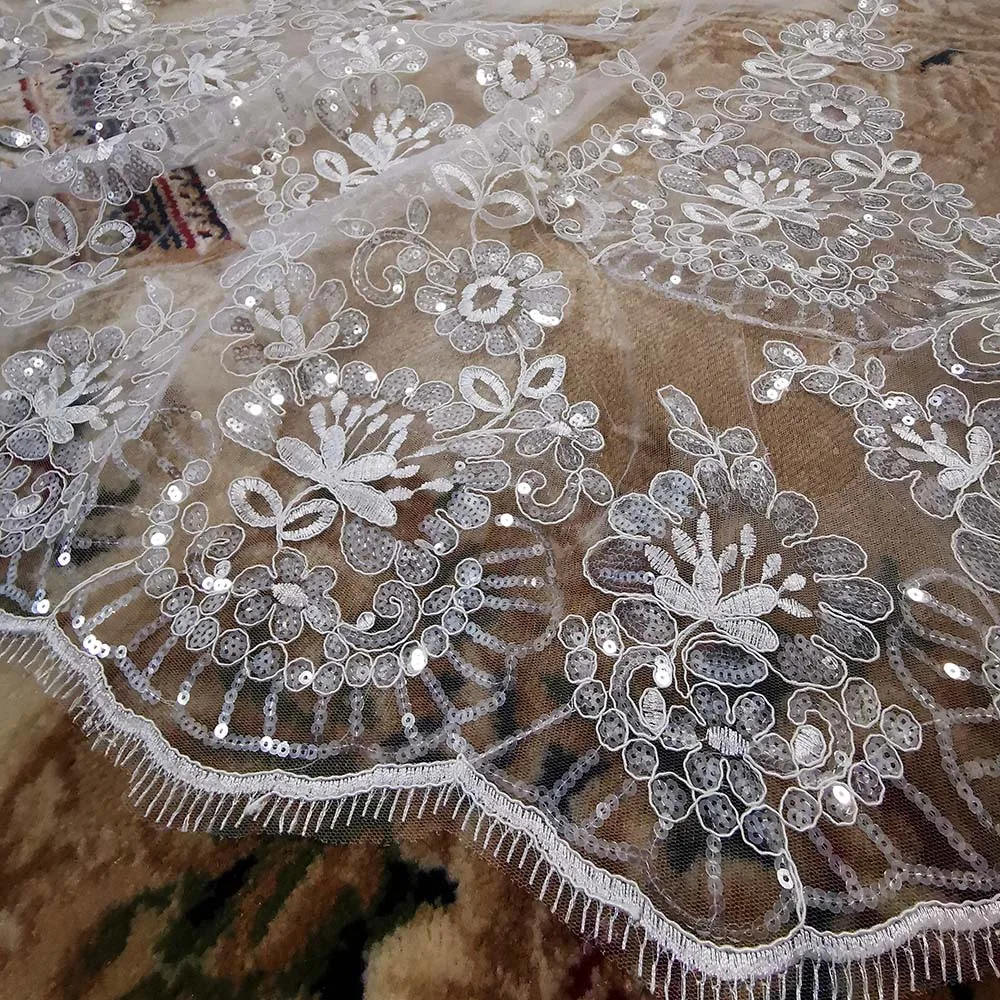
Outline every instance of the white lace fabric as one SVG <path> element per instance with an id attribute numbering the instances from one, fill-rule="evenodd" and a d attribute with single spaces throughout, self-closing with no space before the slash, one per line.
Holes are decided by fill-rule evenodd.
<path id="1" fill-rule="evenodd" d="M 334 839 L 346 823 L 401 837 L 447 820 L 586 935 L 627 952 L 651 992 L 885 996 L 941 978 L 996 974 L 1000 672 L 1000 221 L 977 210 L 957 177 L 932 177 L 904 120 L 910 12 L 877 0 L 800 9 L 776 3 L 609 4 L 598 11 L 403 0 L 256 0 L 189 20 L 186 8 L 124 0 L 61 0 L 18 5 L 0 18 L 3 123 L 0 127 L 0 310 L 6 346 L 0 372 L 0 617 L 4 654 L 66 700 L 94 743 L 127 769 L 136 806 L 156 822 L 235 835 L 256 829 Z M 148 218 L 149 197 L 199 179 L 221 237 L 178 248 Z"/>

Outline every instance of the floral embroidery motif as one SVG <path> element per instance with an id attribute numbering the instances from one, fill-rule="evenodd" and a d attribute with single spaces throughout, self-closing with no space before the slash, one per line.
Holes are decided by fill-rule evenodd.
<path id="1" fill-rule="evenodd" d="M 711 162 L 722 171 L 726 183 L 703 188 L 703 192 L 723 204 L 735 206 L 736 210 L 728 214 L 712 206 L 684 205 L 681 210 L 693 221 L 708 225 L 723 224 L 736 233 L 760 232 L 775 222 L 786 237 L 801 246 L 817 246 L 819 222 L 830 214 L 832 205 L 845 199 L 835 191 L 837 183 L 845 181 L 845 175 L 831 170 L 825 161 L 817 159 L 802 161 L 792 150 L 775 150 L 766 155 L 754 147 L 740 147 L 735 150 L 724 145 L 712 149 Z M 661 182 L 667 187 L 677 187 L 689 192 L 698 185 L 696 172 L 661 172 Z M 821 185 L 826 194 L 814 198 L 813 178 Z"/>
<path id="2" fill-rule="evenodd" d="M 836 72 L 835 63 L 859 63 L 879 71 L 898 69 L 907 45 L 888 45 L 878 19 L 895 12 L 867 2 L 844 24 L 828 19 L 796 23 L 781 32 L 779 48 L 749 28 L 743 36 L 761 52 L 743 63 L 747 74 L 728 90 L 703 86 L 692 96 L 669 90 L 664 72 L 645 73 L 630 51 L 600 64 L 603 74 L 627 78 L 646 106 L 642 116 L 611 133 L 595 125 L 592 138 L 566 152 L 551 152 L 529 132 L 508 143 L 542 217 L 564 238 L 584 244 L 593 259 L 621 277 L 641 281 L 667 294 L 698 300 L 774 327 L 829 334 L 839 314 L 852 316 L 857 342 L 883 342 L 905 351 L 932 340 L 938 363 L 954 375 L 979 382 L 998 378 L 993 365 L 969 359 L 969 352 L 954 341 L 958 330 L 979 322 L 990 331 L 988 261 L 967 244 L 992 242 L 993 219 L 959 219 L 972 205 L 959 185 L 938 185 L 921 169 L 917 153 L 892 147 L 903 116 L 882 97 L 857 86 L 819 80 Z M 830 148 L 828 157 L 805 157 L 761 133 L 765 121 L 782 123 Z M 654 162 L 658 183 L 648 180 L 652 170 L 638 166 L 605 186 L 600 175 L 622 173 L 615 156 L 627 158 L 637 151 Z M 927 212 L 956 225 L 936 230 Z M 984 277 L 966 279 L 977 268 Z"/>
<path id="3" fill-rule="evenodd" d="M 15 71 L 21 73 L 31 72 L 40 66 L 50 55 L 47 35 L 41 28 L 33 24 L 24 24 L 14 16 L 4 15 L 0 20 L 0 38 L 4 43 L 0 50 L 0 70 L 7 72 Z"/>
<path id="4" fill-rule="evenodd" d="M 324 633 L 330 630 L 340 616 L 337 604 L 327 596 L 337 579 L 332 568 L 323 566 L 309 569 L 305 557 L 294 549 L 281 549 L 273 555 L 270 567 L 258 566 L 245 568 L 232 582 L 232 595 L 239 600 L 234 613 L 238 624 L 250 627 L 266 620 L 272 639 L 285 644 L 299 638 L 305 622 L 316 632 Z"/>
<path id="5" fill-rule="evenodd" d="M 516 358 L 518 374 L 510 380 L 481 365 L 469 365 L 460 372 L 457 385 L 463 402 L 442 409 L 441 417 L 457 430 L 481 414 L 488 418 L 482 428 L 463 430 L 453 436 L 454 446 L 468 448 L 468 455 L 499 454 L 506 436 L 517 434 L 516 454 L 533 458 L 549 450 L 536 438 L 522 433 L 534 429 L 567 440 L 552 451 L 563 480 L 554 500 L 545 499 L 549 479 L 537 468 L 526 469 L 518 478 L 515 496 L 522 514 L 542 524 L 562 521 L 574 511 L 582 495 L 599 504 L 609 503 L 614 493 L 604 473 L 583 463 L 584 452 L 597 452 L 604 440 L 593 426 L 598 414 L 593 403 L 578 405 L 564 423 L 539 420 L 567 407 L 559 391 L 565 372 L 565 360 L 559 355 L 541 356 L 529 363 L 527 353 L 542 347 L 545 331 L 560 325 L 570 296 L 557 271 L 546 271 L 540 257 L 524 252 L 514 254 L 499 240 L 475 240 L 470 249 L 459 247 L 445 253 L 426 237 L 430 216 L 425 202 L 419 198 L 409 202 L 406 227 L 375 230 L 355 219 L 344 224 L 360 242 L 353 259 L 352 284 L 367 301 L 382 309 L 400 302 L 406 293 L 405 277 L 422 272 L 430 283 L 417 288 L 413 302 L 419 310 L 435 317 L 433 329 L 463 355 L 482 350 L 497 358 Z M 457 168 L 439 172 L 437 180 L 454 199 L 469 206 L 450 184 L 460 180 L 467 190 L 478 190 L 478 217 L 500 228 L 512 224 L 484 207 L 494 202 L 518 204 L 514 192 L 496 190 Z M 370 270 L 380 257 L 394 260 L 381 274 L 390 279 L 387 285 L 373 281 Z M 554 395 L 544 410 L 532 409 Z"/>
<path id="6" fill-rule="evenodd" d="M 522 350 L 534 350 L 542 345 L 545 329 L 556 326 L 563 318 L 563 311 L 569 300 L 569 290 L 559 284 L 560 273 L 543 271 L 542 261 L 535 254 L 521 253 L 512 256 L 506 245 L 497 241 L 486 241 L 475 244 L 471 252 L 459 247 L 449 253 L 445 266 L 435 268 L 431 276 L 434 283 L 418 289 L 415 301 L 421 311 L 434 315 L 436 331 L 450 340 L 453 347 L 464 353 L 471 353 L 485 345 L 487 353 L 496 356 L 512 355 Z"/>
<path id="7" fill-rule="evenodd" d="M 525 352 L 541 347 L 545 330 L 559 325 L 570 296 L 558 272 L 548 272 L 535 254 L 514 254 L 500 241 L 487 240 L 443 254 L 424 235 L 430 219 L 425 202 L 417 198 L 409 207 L 407 229 L 363 230 L 351 275 L 352 284 L 370 302 L 383 308 L 400 300 L 406 289 L 401 279 L 382 290 L 367 277 L 372 258 L 395 245 L 400 276 L 422 270 L 433 283 L 417 288 L 414 300 L 417 308 L 435 317 L 435 329 L 464 355 L 482 349 L 497 357 L 517 356 L 518 373 L 512 382 L 482 365 L 468 365 L 458 372 L 458 394 L 445 382 L 420 383 L 414 371 L 402 368 L 382 380 L 369 366 L 353 361 L 342 367 L 332 353 L 356 349 L 368 336 L 369 320 L 361 310 L 346 307 L 346 286 L 332 277 L 318 286 L 315 271 L 301 260 L 312 242 L 307 236 L 290 245 L 278 244 L 270 230 L 253 235 L 250 254 L 222 276 L 223 287 L 233 288 L 234 304 L 217 312 L 211 321 L 214 331 L 234 341 L 222 355 L 227 371 L 254 379 L 253 393 L 221 408 L 226 411 L 224 426 L 240 437 L 289 402 L 301 403 L 315 396 L 346 400 L 341 389 L 359 386 L 367 396 L 376 385 L 389 404 L 403 403 L 411 415 L 423 412 L 439 443 L 430 453 L 452 452 L 459 458 L 455 469 L 439 481 L 443 490 L 460 481 L 477 492 L 503 489 L 511 479 L 511 466 L 504 458 L 507 438 L 516 436 L 515 455 L 534 460 L 551 449 L 563 482 L 554 502 L 542 499 L 548 480 L 533 466 L 522 474 L 515 498 L 524 515 L 541 522 L 565 519 L 584 494 L 598 504 L 611 500 L 611 488 L 604 474 L 586 465 L 586 454 L 600 452 L 605 441 L 595 426 L 600 415 L 592 402 L 570 405 L 560 391 L 566 361 L 559 355 L 542 356 L 529 363 Z M 349 456 L 339 451 L 347 431 L 330 428 L 322 445 L 277 441 L 284 464 L 324 485 L 364 518 L 386 526 L 396 523 L 390 502 L 375 502 L 369 480 L 357 476 L 412 475 L 407 466 L 393 472 L 382 455 Z M 386 418 L 376 408 L 370 416 L 378 427 Z M 405 422 L 397 427 L 397 448 L 407 432 Z"/>
<path id="8" fill-rule="evenodd" d="M 8 556 L 12 550 L 35 548 L 44 538 L 52 539 L 77 522 L 88 496 L 93 497 L 92 475 L 106 459 L 120 450 L 122 442 L 141 435 L 166 385 L 171 363 L 196 316 L 192 309 L 175 310 L 172 293 L 150 283 L 146 285 L 149 302 L 136 311 L 137 326 L 129 335 L 115 327 L 106 327 L 92 334 L 82 328 L 70 328 L 51 333 L 45 350 L 26 350 L 9 355 L 0 369 L 6 388 L 0 394 L 0 459 L 4 464 L 0 546 Z"/>
<path id="9" fill-rule="evenodd" d="M 863 575 L 867 559 L 859 546 L 840 536 L 819 535 L 816 508 L 802 495 L 778 490 L 751 431 L 736 427 L 717 433 L 708 429 L 690 396 L 669 385 L 659 395 L 671 418 L 670 443 L 697 459 L 694 476 L 676 470 L 655 476 L 647 493 L 621 496 L 608 511 L 612 535 L 590 547 L 583 564 L 591 585 L 614 598 L 609 611 L 597 613 L 590 624 L 577 615 L 564 619 L 559 632 L 577 712 L 596 721 L 598 739 L 606 749 L 620 753 L 626 773 L 646 783 L 660 838 L 693 813 L 708 836 L 729 837 L 737 833 L 762 854 L 786 854 L 786 829 L 805 832 L 825 818 L 836 825 L 856 822 L 859 805 L 881 803 L 885 780 L 902 774 L 900 753 L 919 749 L 922 730 L 910 711 L 896 706 L 882 708 L 875 687 L 853 673 L 883 655 L 871 626 L 889 617 L 894 605 L 886 587 Z M 740 525 L 739 511 L 752 517 L 725 542 L 714 525 Z M 603 657 L 612 660 L 609 684 L 596 675 Z M 797 622 L 807 623 L 816 631 L 803 634 Z M 764 800 L 781 798 L 778 812 Z M 775 719 L 783 703 L 785 719 Z"/>
<path id="10" fill-rule="evenodd" d="M 453 125 L 453 111 L 447 104 L 438 101 L 428 106 L 421 90 L 413 84 L 404 85 L 393 74 L 379 73 L 367 80 L 357 77 L 348 78 L 341 86 L 320 91 L 314 99 L 314 108 L 320 122 L 345 150 L 345 154 L 322 150 L 314 153 L 313 164 L 318 175 L 336 183 L 344 190 L 362 183 L 374 174 L 380 174 L 400 158 L 428 147 L 432 141 L 460 136 L 467 128 Z M 344 154 L 362 162 L 362 166 L 351 169 Z"/>
<path id="11" fill-rule="evenodd" d="M 481 30 L 465 44 L 466 53 L 477 63 L 476 80 L 483 88 L 483 104 L 490 113 L 501 112 L 509 103 L 538 99 L 546 111 L 557 114 L 568 106 L 572 99 L 572 91 L 565 85 L 575 76 L 575 63 L 569 55 L 566 41 L 558 35 L 545 33 L 540 28 L 517 28 L 506 34 Z"/>
<path id="12" fill-rule="evenodd" d="M 774 367 L 758 376 L 753 385 L 754 398 L 763 404 L 777 403 L 796 382 L 810 393 L 826 396 L 837 406 L 852 409 L 858 427 L 854 437 L 866 452 L 866 464 L 874 476 L 885 481 L 910 480 L 911 499 L 927 514 L 941 518 L 950 517 L 966 492 L 979 487 L 984 478 L 995 479 L 994 461 L 1000 438 L 1000 400 L 984 399 L 973 408 L 964 392 L 947 384 L 933 388 L 922 405 L 909 394 L 885 391 L 885 367 L 873 356 L 860 365 L 852 348 L 847 344 L 834 347 L 828 365 L 811 365 L 797 346 L 783 341 L 769 341 L 764 348 L 765 357 Z"/>
<path id="13" fill-rule="evenodd" d="M 335 383 L 333 377 L 325 384 L 325 377 L 336 370 L 320 360 L 328 351 L 352 348 L 363 342 L 368 332 L 368 317 L 359 310 L 346 308 L 347 292 L 341 280 L 329 279 L 318 286 L 315 272 L 307 264 L 297 264 L 292 267 L 266 266 L 258 270 L 255 282 L 236 284 L 233 293 L 234 304 L 223 308 L 212 317 L 212 329 L 221 336 L 233 339 L 221 358 L 226 370 L 241 376 L 258 375 L 281 364 L 291 372 L 294 389 L 301 394 L 318 379 L 321 390 Z"/>
<path id="14" fill-rule="evenodd" d="M 87 201 L 107 200 L 112 205 L 123 206 L 137 194 L 148 191 L 154 179 L 164 171 L 164 165 L 157 155 L 167 144 L 167 133 L 161 126 L 149 126 L 112 136 L 99 136 L 95 143 L 71 150 L 64 149 L 47 156 L 41 165 L 44 175 L 54 183 L 65 184 L 73 195 Z"/>
<path id="15" fill-rule="evenodd" d="M 866 93 L 861 87 L 815 83 L 774 100 L 771 115 L 775 120 L 791 122 L 797 131 L 812 133 L 819 141 L 832 144 L 843 142 L 860 146 L 892 141 L 894 131 L 902 127 L 902 114 L 889 106 L 884 98 Z"/>
<path id="16" fill-rule="evenodd" d="M 251 16 L 251 35 L 260 41 L 247 46 L 243 32 L 226 32 L 224 19 L 219 22 L 219 30 L 195 37 L 180 46 L 166 31 L 145 36 L 140 44 L 126 49 L 105 65 L 95 97 L 94 111 L 99 118 L 124 120 L 136 125 L 159 124 L 172 121 L 198 108 L 205 99 L 229 95 L 231 108 L 238 109 L 243 102 L 239 92 L 250 92 L 271 76 L 284 61 L 284 54 L 276 43 L 268 41 L 270 23 L 275 15 L 259 4 L 259 10 Z"/>
<path id="17" fill-rule="evenodd" d="M 550 590 L 554 574 L 548 548 L 533 529 L 509 516 L 484 523 L 477 506 L 455 493 L 447 506 L 429 514 L 421 525 L 424 537 L 411 544 L 398 541 L 372 524 L 396 519 L 392 505 L 363 480 L 379 481 L 397 467 L 388 452 L 355 458 L 366 470 L 346 475 L 339 454 L 344 443 L 340 425 L 322 426 L 322 410 L 344 411 L 347 396 L 341 390 L 329 404 L 315 404 L 308 415 L 322 442 L 322 455 L 297 438 L 278 437 L 275 453 L 298 476 L 296 493 L 287 504 L 273 487 L 260 478 L 237 479 L 229 486 L 229 501 L 239 523 L 211 524 L 197 491 L 208 471 L 189 470 L 165 489 L 167 500 L 144 538 L 147 547 L 139 562 L 148 595 L 160 599 L 171 630 L 193 652 L 210 651 L 216 663 L 234 673 L 214 727 L 195 727 L 195 736 L 269 754 L 316 759 L 362 744 L 364 689 L 396 689 L 405 747 L 394 751 L 396 760 L 410 760 L 438 745 L 457 725 L 500 707 L 516 661 L 544 635 L 556 606 Z M 310 745 L 282 739 L 276 727 L 278 699 L 307 691 L 317 698 Z M 272 682 L 262 737 L 230 734 L 234 712 L 245 684 Z M 340 518 L 342 569 L 312 562 L 300 546 L 323 535 Z M 435 726 L 415 722 L 405 684 L 419 678 L 430 685 L 439 718 Z M 351 715 L 346 739 L 327 735 L 328 700 L 344 686 Z M 456 676 L 481 693 L 475 703 L 460 711 L 434 677 Z M 455 553 L 465 538 L 508 538 L 507 548 L 480 548 L 460 559 Z M 276 541 L 269 562 L 240 566 L 270 528 Z M 189 704 L 205 660 L 200 660 L 176 696 L 181 707 Z M 190 535 L 180 570 L 169 563 L 184 535 Z M 256 440 L 254 432 L 227 427 L 234 440 L 246 444 Z M 344 605 L 362 606 L 368 591 L 371 607 L 348 617 Z M 391 760 L 392 749 L 378 750 L 379 734 L 373 733 L 371 747 Z M 352 520 L 338 513 L 337 504 L 360 516 Z M 316 636 L 322 647 L 322 658 L 312 652 Z M 139 689 L 148 690 L 148 679 L 138 678 Z M 414 491 L 400 490 L 397 503 Z"/>
<path id="18" fill-rule="evenodd" d="M 860 367 L 852 346 L 843 344 L 833 349 L 828 365 L 810 365 L 800 348 L 786 341 L 769 341 L 764 348 L 765 357 L 774 367 L 755 378 L 752 389 L 756 401 L 767 404 L 779 401 L 796 381 L 810 393 L 827 397 L 837 406 L 851 409 L 858 426 L 853 437 L 865 450 L 866 467 L 878 479 L 889 482 L 910 480 L 910 496 L 919 509 L 932 517 L 946 519 L 955 516 L 960 523 L 953 534 L 952 545 L 957 561 L 975 581 L 996 590 L 1000 582 L 994 567 L 1000 552 L 1000 468 L 996 460 L 1000 443 L 1000 400 L 987 397 L 972 407 L 965 393 L 950 384 L 933 387 L 922 405 L 909 394 L 885 391 L 885 368 L 877 358 L 871 356 Z"/>
<path id="19" fill-rule="evenodd" d="M 570 404 L 561 393 L 553 393 L 541 400 L 538 411 L 525 410 L 517 417 L 517 426 L 527 428 L 517 438 L 516 447 L 519 454 L 529 457 L 535 457 L 554 447 L 555 457 L 559 467 L 571 471 L 581 470 L 586 459 L 586 452 L 598 452 L 604 448 L 604 438 L 596 427 L 600 414 L 595 404 L 589 401 Z"/>
<path id="20" fill-rule="evenodd" d="M 745 428 L 731 428 L 716 438 L 709 432 L 689 397 L 673 387 L 664 388 L 660 397 L 675 419 L 670 442 L 700 459 L 695 478 L 683 472 L 666 472 L 653 479 L 648 493 L 622 496 L 609 508 L 609 524 L 616 534 L 590 548 L 584 560 L 585 573 L 594 587 L 616 597 L 613 613 L 620 627 L 633 639 L 663 649 L 681 686 L 687 674 L 729 684 L 750 685 L 774 671 L 793 683 L 809 676 L 813 684 L 833 687 L 845 677 L 846 660 L 868 661 L 879 657 L 879 645 L 869 625 L 888 616 L 893 603 L 883 586 L 861 575 L 867 560 L 858 545 L 838 536 L 817 536 L 818 517 L 812 504 L 799 494 L 777 491 L 772 473 L 755 453 L 758 444 Z M 731 540 L 715 537 L 713 510 L 731 505 L 740 497 L 754 515 Z M 813 619 L 818 630 L 805 648 L 792 630 L 795 619 Z M 817 588 L 817 604 L 805 603 L 810 582 Z"/>

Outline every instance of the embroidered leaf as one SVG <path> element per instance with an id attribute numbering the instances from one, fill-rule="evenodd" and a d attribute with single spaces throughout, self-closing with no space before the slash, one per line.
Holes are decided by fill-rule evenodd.
<path id="1" fill-rule="evenodd" d="M 782 558 L 780 554 L 776 553 L 771 553 L 765 559 L 762 571 L 761 580 L 765 581 L 774 577 L 780 570 L 782 562 Z"/>
<path id="2" fill-rule="evenodd" d="M 659 388 L 658 395 L 661 403 L 667 411 L 677 427 L 690 429 L 705 439 L 709 438 L 708 430 L 694 401 L 688 394 L 671 385 Z"/>
<path id="3" fill-rule="evenodd" d="M 704 554 L 712 555 L 713 537 L 710 517 L 707 512 L 702 512 L 698 519 L 697 526 L 697 534 L 699 547 Z"/>
<path id="4" fill-rule="evenodd" d="M 725 547 L 720 555 L 718 562 L 720 573 L 725 574 L 734 569 L 737 563 L 738 553 L 738 546 L 734 543 L 730 543 Z"/>
<path id="5" fill-rule="evenodd" d="M 275 525 L 282 514 L 283 504 L 277 491 L 262 479 L 255 477 L 235 479 L 229 486 L 228 494 L 231 506 L 236 514 L 244 523 L 256 527 L 267 527 Z"/>
<path id="6" fill-rule="evenodd" d="M 317 536 L 327 529 L 334 521 L 339 510 L 338 504 L 332 500 L 324 498 L 315 498 L 295 505 L 287 511 L 280 538 L 284 541 L 303 541 Z"/>
<path id="7" fill-rule="evenodd" d="M 788 613 L 796 617 L 803 618 L 813 617 L 810 609 L 795 599 L 783 597 L 778 600 L 777 606 Z"/>
<path id="8" fill-rule="evenodd" d="M 865 379 L 874 389 L 880 389 L 884 386 L 886 379 L 886 372 L 885 367 L 881 360 L 875 357 L 869 357 L 865 363 Z"/>
<path id="9" fill-rule="evenodd" d="M 375 233 L 375 226 L 367 220 L 358 218 L 339 219 L 336 224 L 338 229 L 347 236 L 354 239 L 364 239 Z"/>
<path id="10" fill-rule="evenodd" d="M 710 456 L 715 454 L 716 450 L 714 443 L 708 438 L 693 431 L 682 428 L 674 428 L 669 431 L 668 438 L 673 445 L 688 454 L 699 456 Z"/>
<path id="11" fill-rule="evenodd" d="M 106 220 L 93 228 L 88 235 L 88 245 L 97 253 L 115 256 L 119 255 L 129 248 L 134 242 L 136 237 L 136 230 L 129 224 L 121 220 Z"/>
<path id="12" fill-rule="evenodd" d="M 879 176 L 880 168 L 871 158 L 855 150 L 841 150 L 833 151 L 831 158 L 832 162 L 841 169 L 849 171 L 859 177 L 873 179 Z"/>
<path id="13" fill-rule="evenodd" d="M 614 498 L 614 488 L 606 475 L 598 470 L 588 467 L 580 470 L 578 474 L 581 487 L 586 496 L 594 503 L 600 506 L 608 505 Z"/>
<path id="14" fill-rule="evenodd" d="M 665 698 L 656 686 L 645 689 L 639 701 L 639 709 L 641 718 L 653 735 L 658 737 L 666 727 L 667 715 Z"/>
<path id="15" fill-rule="evenodd" d="M 698 560 L 698 553 L 696 545 L 689 535 L 682 528 L 672 528 L 671 537 L 674 548 L 681 559 L 686 562 L 692 565 L 696 564 Z"/>
<path id="16" fill-rule="evenodd" d="M 468 403 L 481 410 L 492 413 L 504 413 L 510 406 L 511 401 L 509 391 L 501 378 L 493 371 L 481 366 L 468 366 L 461 371 L 459 378 L 459 390 L 462 396 Z"/>
<path id="17" fill-rule="evenodd" d="M 479 208 L 482 198 L 482 191 L 480 186 L 471 174 L 453 163 L 447 162 L 440 162 L 432 165 L 431 170 L 433 177 L 449 201 L 467 210 L 474 211 Z"/>
<path id="18" fill-rule="evenodd" d="M 414 232 L 420 234 L 424 233 L 429 223 L 430 217 L 430 212 L 425 200 L 419 196 L 412 198 L 408 205 L 406 213 L 408 227 Z"/>
<path id="19" fill-rule="evenodd" d="M 81 19 L 70 9 L 63 5 L 47 5 L 40 10 L 48 27 L 59 35 L 72 40 L 79 40 L 83 38 L 86 32 L 85 26 Z"/>
<path id="20" fill-rule="evenodd" d="M 78 231 L 76 222 L 70 210 L 54 197 L 43 195 L 35 203 L 34 210 L 36 225 L 46 243 L 54 249 L 62 253 L 69 253 L 77 247 Z"/>
<path id="21" fill-rule="evenodd" d="M 492 193 L 486 200 L 485 206 L 504 207 L 504 212 L 489 211 L 484 207 L 480 212 L 480 217 L 489 225 L 495 228 L 502 229 L 514 228 L 530 221 L 534 215 L 534 211 L 530 202 L 525 196 L 517 192 L 509 190 L 503 190 Z"/>
<path id="22" fill-rule="evenodd" d="M 10 126 L 0 126 L 0 143 L 9 148 L 16 149 L 26 149 L 33 144 L 33 139 L 32 135 L 22 129 Z"/>
<path id="23" fill-rule="evenodd" d="M 562 384 L 566 371 L 566 358 L 560 355 L 550 355 L 539 358 L 526 368 L 518 380 L 517 391 L 520 395 L 533 399 L 541 399 L 557 391 Z"/>
<path id="24" fill-rule="evenodd" d="M 644 554 L 652 569 L 662 576 L 678 577 L 678 571 L 674 560 L 667 551 L 656 545 L 647 544 L 644 549 Z"/>
<path id="25" fill-rule="evenodd" d="M 344 156 L 334 151 L 322 149 L 315 152 L 313 158 L 313 168 L 319 176 L 338 184 L 342 184 L 350 174 L 350 170 Z M 343 222 L 358 221 L 363 220 L 342 220 L 340 225 L 343 231 Z M 355 231 L 347 234 L 355 237 Z"/>

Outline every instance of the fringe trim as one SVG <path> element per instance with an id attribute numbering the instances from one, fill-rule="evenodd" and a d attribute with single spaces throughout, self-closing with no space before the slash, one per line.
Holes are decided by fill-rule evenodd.
<path id="1" fill-rule="evenodd" d="M 604 948 L 616 947 L 636 954 L 636 974 L 651 993 L 671 1000 L 819 1000 L 820 996 L 865 1000 L 899 1000 L 900 994 L 934 982 L 979 980 L 985 974 L 1000 977 L 1000 897 L 962 904 L 922 903 L 874 929 L 838 934 L 801 927 L 782 940 L 755 948 L 730 948 L 700 940 L 659 913 L 637 884 L 594 865 L 558 836 L 541 812 L 506 796 L 463 759 L 424 765 L 380 765 L 349 779 L 309 779 L 278 770 L 241 775 L 204 767 L 170 746 L 151 721 L 120 705 L 107 683 L 100 662 L 74 647 L 52 618 L 25 619 L 0 611 L 0 658 L 31 673 L 46 693 L 69 704 L 69 714 L 98 749 L 130 772 L 128 797 L 142 814 L 156 823 L 186 831 L 241 833 L 254 829 L 299 836 L 323 836 L 355 822 L 399 822 L 437 814 L 449 820 L 484 853 L 519 873 L 520 880 L 569 925 Z"/>

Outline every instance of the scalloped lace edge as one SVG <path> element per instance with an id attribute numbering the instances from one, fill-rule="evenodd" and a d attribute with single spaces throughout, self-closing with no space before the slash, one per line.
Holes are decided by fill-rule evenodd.
<path id="1" fill-rule="evenodd" d="M 407 815 L 444 814 L 485 853 L 521 872 L 519 878 L 570 925 L 602 944 L 638 949 L 637 973 L 652 992 L 668 997 L 674 980 L 683 1000 L 689 988 L 702 1000 L 708 987 L 717 999 L 724 986 L 737 998 L 744 987 L 750 997 L 800 998 L 827 978 L 836 996 L 890 998 L 930 980 L 977 979 L 990 968 L 1000 978 L 993 938 L 1000 940 L 1000 895 L 968 903 L 922 902 L 872 929 L 838 933 L 799 927 L 782 939 L 762 946 L 732 947 L 703 941 L 663 915 L 634 881 L 611 873 L 589 861 L 562 838 L 540 810 L 512 799 L 460 756 L 451 761 L 375 766 L 366 771 L 338 778 L 312 778 L 277 770 L 241 775 L 204 766 L 170 746 L 153 722 L 122 705 L 111 690 L 99 661 L 75 648 L 52 617 L 27 619 L 0 610 L 0 658 L 31 673 L 47 694 L 70 703 L 70 715 L 97 748 L 130 772 L 128 797 L 144 816 L 163 826 L 207 832 L 269 830 L 282 834 L 317 835 L 360 820 L 405 821 Z M 802 973 L 811 964 L 811 978 Z"/>

